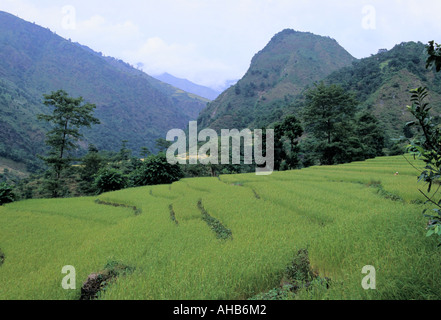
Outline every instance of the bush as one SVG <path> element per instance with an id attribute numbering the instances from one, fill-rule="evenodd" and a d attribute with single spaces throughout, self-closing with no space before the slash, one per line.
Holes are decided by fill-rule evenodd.
<path id="1" fill-rule="evenodd" d="M 1 183 L 0 186 L 0 206 L 4 204 L 14 202 L 16 198 L 15 193 L 14 195 L 12 187 L 5 183 Z"/>
<path id="2" fill-rule="evenodd" d="M 164 153 L 160 153 L 160 154 L 153 156 L 148 157 L 142 165 L 132 173 L 131 178 L 133 185 L 137 187 L 140 186 L 155 185 L 166 184 L 170 184 L 181 179 L 184 176 L 180 166 L 176 165 L 169 164 Z"/>
<path id="3" fill-rule="evenodd" d="M 125 188 L 128 186 L 127 177 L 123 175 L 120 171 L 112 168 L 101 168 L 98 172 L 94 182 L 94 186 L 96 187 L 99 193 L 101 193 L 120 190 Z"/>

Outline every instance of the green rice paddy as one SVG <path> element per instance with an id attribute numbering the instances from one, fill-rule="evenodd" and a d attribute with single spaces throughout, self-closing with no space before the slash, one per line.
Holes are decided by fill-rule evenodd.
<path id="1" fill-rule="evenodd" d="M 5 255 L 0 270 L 0 300 L 79 300 L 82 285 L 91 273 L 98 272 L 110 261 L 118 261 L 133 268 L 133 272 L 120 277 L 100 293 L 99 299 L 124 300 L 222 300 L 246 299 L 279 286 L 283 272 L 299 249 L 308 248 L 312 266 L 321 276 L 331 278 L 329 289 L 319 286 L 298 292 L 295 299 L 441 299 L 441 256 L 436 239 L 426 237 L 426 220 L 422 214 L 424 198 L 417 189 L 425 186 L 417 183 L 418 172 L 400 155 L 337 166 L 318 167 L 286 172 L 276 172 L 269 176 L 257 176 L 253 174 L 227 175 L 216 178 L 185 179 L 171 185 L 136 188 L 85 198 L 22 201 L 0 207 L 0 251 Z M 361 284 L 365 275 L 361 271 L 366 264 L 376 268 L 376 290 L 364 290 Z M 62 267 L 72 265 L 76 271 L 76 290 L 64 290 Z M 415 166 L 419 163 L 409 159 Z M 228 236 L 219 237 L 222 232 Z"/>

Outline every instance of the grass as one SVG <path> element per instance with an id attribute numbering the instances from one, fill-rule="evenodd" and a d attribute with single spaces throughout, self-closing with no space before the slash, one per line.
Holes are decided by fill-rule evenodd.
<path id="1" fill-rule="evenodd" d="M 276 172 L 270 176 L 258 176 L 251 174 L 222 176 L 218 178 L 184 179 L 170 186 L 158 186 L 129 189 L 101 195 L 97 204 L 94 198 L 23 201 L 0 207 L 0 247 L 6 258 L 0 269 L 0 299 L 79 299 L 81 286 L 90 274 L 99 272 L 108 261 L 118 261 L 133 268 L 133 272 L 112 282 L 101 295 L 99 299 L 158 299 L 197 300 L 248 299 L 270 292 L 279 286 L 286 268 L 299 250 L 307 247 L 311 266 L 321 279 L 332 279 L 328 289 L 319 281 L 289 297 L 295 299 L 441 299 L 440 253 L 436 246 L 436 239 L 426 238 L 426 221 L 422 214 L 424 198 L 418 191 L 417 172 L 403 157 L 385 157 L 358 163 L 285 172 Z M 203 202 L 203 209 L 220 225 L 225 226 L 235 236 L 227 241 L 219 239 L 202 217 L 200 207 Z M 362 268 L 367 265 L 375 266 L 377 275 L 377 290 L 364 290 L 361 285 Z M 60 286 L 64 275 L 60 272 L 65 264 L 76 267 L 77 290 L 65 290 Z M 135 215 L 132 208 L 137 208 L 141 214 Z"/>

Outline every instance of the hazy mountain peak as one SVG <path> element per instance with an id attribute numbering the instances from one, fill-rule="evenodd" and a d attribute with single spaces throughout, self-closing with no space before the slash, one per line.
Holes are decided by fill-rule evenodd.
<path id="1" fill-rule="evenodd" d="M 308 32 L 301 32 L 290 29 L 285 29 L 274 36 L 268 44 L 253 57 L 249 70 L 239 82 L 223 93 L 204 110 L 199 117 L 199 121 L 202 127 L 210 127 L 216 129 L 231 127 L 235 128 L 256 127 L 268 122 L 272 118 L 277 119 L 280 115 L 278 109 L 291 103 L 306 85 L 322 79 L 331 73 L 345 66 L 349 66 L 356 59 L 352 56 L 333 39 L 312 34 Z"/>

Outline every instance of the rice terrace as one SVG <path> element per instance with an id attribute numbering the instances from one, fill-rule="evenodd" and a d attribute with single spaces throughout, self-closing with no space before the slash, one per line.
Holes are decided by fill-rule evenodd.
<path id="1" fill-rule="evenodd" d="M 0 247 L 3 255 L 0 270 L 0 299 L 80 299 L 82 285 L 91 274 L 98 273 L 110 264 L 124 266 L 119 276 L 96 295 L 100 299 L 136 299 L 208 300 L 268 298 L 279 296 L 292 299 L 439 299 L 441 292 L 439 269 L 441 259 L 434 240 L 426 237 L 425 220 L 421 214 L 425 199 L 418 191 L 417 171 L 408 163 L 419 164 L 410 157 L 396 156 L 336 166 L 313 167 L 295 171 L 277 172 L 270 176 L 242 175 L 223 175 L 218 178 L 202 178 L 184 179 L 173 184 L 127 189 L 94 197 L 65 199 L 20 201 L 0 207 Z M 313 276 L 307 288 L 283 291 L 283 278 L 300 252 L 306 253 Z M 76 290 L 64 290 L 61 285 L 64 275 L 60 272 L 68 264 L 76 269 Z M 362 287 L 363 269 L 368 264 L 376 269 L 376 290 L 366 290 Z M 204 213 L 219 225 L 212 227 L 204 217 Z"/>
<path id="2" fill-rule="evenodd" d="M 245 0 L 227 1 L 185 0 L 72 1 L 68 4 L 57 1 L 0 0 L 0 302 L 53 301 L 91 306 L 102 318 L 104 310 L 114 313 L 117 301 L 134 301 L 142 307 L 141 316 L 212 318 L 238 316 L 301 317 L 300 303 L 310 315 L 322 310 L 329 319 L 329 307 L 311 307 L 311 301 L 390 301 L 441 300 L 441 44 L 440 1 L 426 0 L 355 1 Z M 372 313 L 373 308 L 364 304 L 359 312 Z M 111 301 L 110 309 L 98 307 L 104 301 Z M 33 309 L 12 307 L 14 312 Z M 392 310 L 406 312 L 402 305 Z"/>

